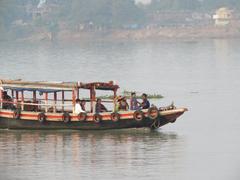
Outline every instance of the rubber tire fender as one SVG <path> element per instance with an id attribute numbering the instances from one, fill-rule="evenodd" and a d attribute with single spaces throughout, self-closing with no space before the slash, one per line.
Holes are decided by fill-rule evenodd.
<path id="1" fill-rule="evenodd" d="M 153 120 L 158 118 L 159 116 L 159 110 L 155 107 L 150 107 L 148 110 L 148 117 Z"/>
<path id="2" fill-rule="evenodd" d="M 64 123 L 69 123 L 71 120 L 70 114 L 68 112 L 64 112 L 62 116 L 62 119 Z"/>
<path id="3" fill-rule="evenodd" d="M 38 120 L 40 123 L 44 123 L 46 120 L 46 116 L 44 112 L 42 112 L 38 114 Z"/>
<path id="4" fill-rule="evenodd" d="M 135 120 L 139 122 L 141 122 L 144 118 L 144 113 L 142 111 L 138 110 L 134 112 L 133 116 L 134 120 Z"/>
<path id="5" fill-rule="evenodd" d="M 112 112 L 114 113 L 111 113 L 111 120 L 114 122 L 118 122 L 120 119 L 120 114 L 116 112 Z"/>

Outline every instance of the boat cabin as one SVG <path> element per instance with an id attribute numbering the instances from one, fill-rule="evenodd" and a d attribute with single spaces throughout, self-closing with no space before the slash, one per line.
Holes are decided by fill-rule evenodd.
<path id="1" fill-rule="evenodd" d="M 107 82 L 94 82 L 90 83 L 74 82 L 45 82 L 41 81 L 33 82 L 18 80 L 0 80 L 0 128 L 15 129 L 69 129 L 88 130 L 134 128 L 148 127 L 152 129 L 158 128 L 170 122 L 172 123 L 188 109 L 184 108 L 179 108 L 177 109 L 172 105 L 166 108 L 158 108 L 155 106 L 145 109 L 125 111 L 115 111 L 117 100 L 117 91 L 119 87 L 113 81 Z M 113 105 L 113 109 L 106 112 L 106 107 L 103 111 L 95 110 L 97 98 L 96 95 L 97 90 L 109 91 L 114 94 L 107 100 L 103 99 L 104 104 L 109 103 Z M 86 104 L 87 102 L 86 112 L 75 111 L 76 100 L 86 96 L 82 90 L 87 91 L 89 98 L 85 98 Z M 103 105 L 99 104 L 96 108 L 103 107 Z M 80 106 L 76 106 L 77 109 Z"/>
<path id="2" fill-rule="evenodd" d="M 31 82 L 19 80 L 0 80 L 0 109 L 14 109 L 18 108 L 22 111 L 47 112 L 60 113 L 66 112 L 71 113 L 75 112 L 76 99 L 80 99 L 81 94 L 80 90 L 84 89 L 89 91 L 89 98 L 85 99 L 90 108 L 88 112 L 95 113 L 96 91 L 97 90 L 112 91 L 114 99 L 116 97 L 119 86 L 112 81 L 108 82 L 94 82 L 90 83 L 74 82 L 42 82 L 44 81 Z M 110 103 L 114 104 L 114 100 L 103 101 L 103 102 Z"/>

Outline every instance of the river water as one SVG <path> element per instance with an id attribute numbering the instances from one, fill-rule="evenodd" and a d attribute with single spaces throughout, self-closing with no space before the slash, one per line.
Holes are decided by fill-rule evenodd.
<path id="1" fill-rule="evenodd" d="M 186 180 L 190 179 L 209 180 L 215 179 L 222 180 L 240 180 L 240 121 L 239 117 L 240 113 L 239 107 L 240 93 L 240 40 L 222 40 L 176 41 L 146 42 L 97 42 L 64 44 L 60 43 L 51 44 L 43 43 L 34 44 L 8 43 L 0 43 L 0 77 L 11 79 L 20 78 L 28 80 L 75 81 L 105 81 L 114 80 L 121 85 L 120 92 L 124 90 L 134 90 L 141 92 L 162 94 L 165 98 L 158 100 L 151 100 L 155 105 L 167 105 L 173 101 L 180 107 L 186 107 L 190 110 L 179 118 L 176 123 L 167 125 L 156 131 L 152 132 L 146 129 L 139 129 L 100 131 L 32 131 L 0 130 L 0 180 L 17 179 L 21 180 L 34 179 L 137 179 L 169 179 Z"/>

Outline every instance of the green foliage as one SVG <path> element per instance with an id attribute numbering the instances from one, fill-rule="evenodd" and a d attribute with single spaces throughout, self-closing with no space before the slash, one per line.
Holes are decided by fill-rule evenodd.
<path id="1" fill-rule="evenodd" d="M 11 25 L 12 21 L 13 21 L 24 15 L 24 9 L 20 8 L 18 5 L 18 0 L 0 0 L 0 17 L 2 20 L 2 22 L 0 26 L 2 25 L 6 27 L 4 28 L 8 28 Z"/>
<path id="2" fill-rule="evenodd" d="M 151 4 L 149 6 L 147 10 L 151 12 L 157 11 L 161 11 L 178 10 L 194 10 L 198 8 L 199 8 L 199 1 L 195 0 L 162 0 L 153 0 Z"/>
<path id="3" fill-rule="evenodd" d="M 0 0 L 0 39 L 5 39 L 7 38 L 8 32 L 11 26 L 11 23 L 16 20 L 24 14 L 24 9 L 19 8 L 17 5 L 18 0 Z"/>
<path id="4" fill-rule="evenodd" d="M 109 28 L 138 27 L 145 24 L 146 20 L 146 17 L 152 17 L 148 14 L 153 14 L 157 12 L 164 11 L 214 11 L 218 8 L 225 6 L 235 9 L 240 9 L 240 0 L 152 0 L 151 4 L 146 6 L 142 5 L 136 5 L 134 0 L 47 0 L 46 6 L 53 7 L 52 11 L 48 12 L 46 17 L 33 18 L 28 14 L 26 10 L 29 5 L 36 8 L 40 0 L 0 0 L 0 39 L 6 35 L 11 30 L 13 22 L 17 20 L 22 20 L 35 27 L 40 28 L 42 27 L 51 32 L 56 32 L 60 29 L 58 25 L 62 22 L 73 27 L 80 27 L 80 25 L 86 27 L 90 26 L 96 29 Z M 24 27 L 20 27 L 24 32 Z"/>
<path id="5" fill-rule="evenodd" d="M 148 99 L 159 99 L 164 98 L 162 95 L 158 94 L 148 94 Z M 103 96 L 99 96 L 96 98 L 105 99 L 114 99 L 114 96 L 112 95 L 105 95 Z M 125 95 L 123 92 L 123 96 L 124 96 L 128 99 L 132 98 L 131 97 L 130 95 Z M 142 98 L 141 95 L 137 95 L 136 97 L 137 99 L 141 99 Z M 87 100 L 89 98 L 83 98 Z"/>
<path id="6" fill-rule="evenodd" d="M 135 4 L 133 0 L 91 0 L 85 1 L 73 0 L 72 5 L 72 7 L 71 16 L 75 23 L 82 23 L 82 24 L 91 22 L 93 25 L 111 27 L 121 27 L 121 26 L 130 24 L 135 23 L 140 23 L 144 21 L 144 14 L 142 10 L 138 7 Z"/>
<path id="7" fill-rule="evenodd" d="M 223 6 L 227 6 L 231 8 L 236 8 L 240 9 L 240 1 L 238 0 L 152 0 L 151 6 L 150 4 L 148 8 L 149 12 L 154 11 L 160 11 L 165 10 L 163 11 L 174 10 L 192 10 L 201 11 L 205 10 L 209 11 L 210 10 L 214 10 L 218 8 Z"/>
<path id="8" fill-rule="evenodd" d="M 5 32 L 7 23 L 7 21 L 9 18 L 8 10 L 11 5 L 10 1 L 6 0 L 0 0 L 0 30 L 1 34 Z"/>
<path id="9" fill-rule="evenodd" d="M 52 21 L 47 24 L 46 25 L 47 28 L 49 32 L 56 32 L 59 30 L 58 23 L 56 21 Z"/>

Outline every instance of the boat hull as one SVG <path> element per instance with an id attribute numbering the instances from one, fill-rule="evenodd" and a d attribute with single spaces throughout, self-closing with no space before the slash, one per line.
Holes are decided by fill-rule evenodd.
<path id="1" fill-rule="evenodd" d="M 86 122 L 82 122 L 78 121 L 66 123 L 62 122 L 55 122 L 47 121 L 43 123 L 33 120 L 24 120 L 18 119 L 4 118 L 0 118 L 0 128 L 5 129 L 47 129 L 62 129 L 83 130 L 95 130 L 114 129 L 135 128 L 151 127 L 151 126 L 154 122 L 154 120 L 146 119 L 140 122 L 131 119 L 127 120 L 119 120 L 118 122 L 114 122 L 110 120 L 108 121 L 103 121 L 99 123 L 84 121 Z M 164 119 L 161 119 L 161 122 L 159 127 L 164 125 L 168 123 L 168 121 Z"/>
<path id="2" fill-rule="evenodd" d="M 136 121 L 132 116 L 132 114 L 121 114 L 121 117 L 128 117 L 123 119 L 120 118 L 116 123 L 110 119 L 108 114 L 104 115 L 105 119 L 100 122 L 96 122 L 92 120 L 92 115 L 85 121 L 79 121 L 73 116 L 71 121 L 67 123 L 64 122 L 60 119 L 51 119 L 44 121 L 46 122 L 41 122 L 37 120 L 36 115 L 31 114 L 25 114 L 21 115 L 20 119 L 13 118 L 11 112 L 0 112 L 0 115 L 5 115 L 5 117 L 0 116 L 0 128 L 3 129 L 43 129 L 47 130 L 54 129 L 60 129 L 83 130 L 100 130 L 113 129 L 136 128 L 142 128 L 146 127 L 154 129 L 158 128 L 172 122 L 175 122 L 177 118 L 183 114 L 185 110 L 184 109 L 180 110 L 167 111 L 162 113 L 157 119 L 152 119 L 146 116 L 142 121 Z M 52 117 L 49 115 L 50 119 Z"/>

